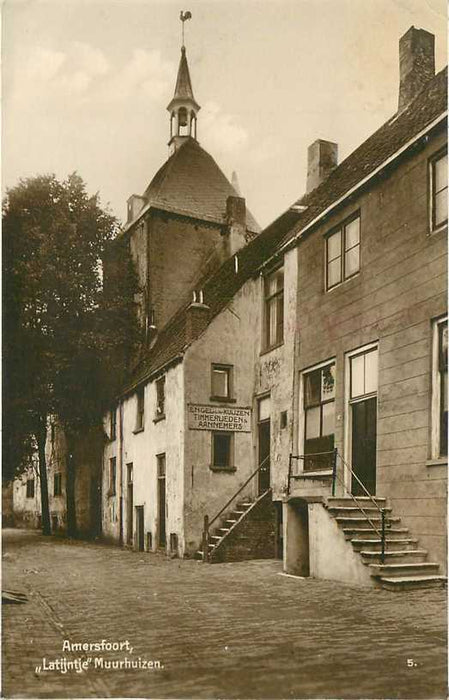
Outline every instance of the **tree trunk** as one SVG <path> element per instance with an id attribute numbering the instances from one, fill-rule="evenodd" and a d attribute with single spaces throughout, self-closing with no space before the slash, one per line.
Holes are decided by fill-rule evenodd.
<path id="1" fill-rule="evenodd" d="M 74 455 L 74 437 L 72 433 L 67 430 L 66 435 L 67 454 L 66 457 L 66 493 L 67 515 L 67 536 L 75 538 L 78 536 L 76 513 L 75 492 L 75 487 L 76 473 Z"/>
<path id="2" fill-rule="evenodd" d="M 47 433 L 47 417 L 45 416 L 40 418 L 38 429 L 35 436 L 37 441 L 39 461 L 39 468 L 41 499 L 41 513 L 42 533 L 47 536 L 51 534 L 51 528 L 49 506 L 47 470 L 45 448 Z"/>

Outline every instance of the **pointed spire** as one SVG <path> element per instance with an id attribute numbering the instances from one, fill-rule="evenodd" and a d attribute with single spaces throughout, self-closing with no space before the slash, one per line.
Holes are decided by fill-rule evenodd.
<path id="1" fill-rule="evenodd" d="M 175 149 L 188 138 L 197 138 L 197 114 L 200 109 L 200 105 L 196 101 L 193 95 L 193 91 L 187 59 L 185 46 L 181 46 L 181 56 L 178 71 L 174 95 L 167 108 L 170 113 L 170 138 L 169 145 L 173 146 Z"/>

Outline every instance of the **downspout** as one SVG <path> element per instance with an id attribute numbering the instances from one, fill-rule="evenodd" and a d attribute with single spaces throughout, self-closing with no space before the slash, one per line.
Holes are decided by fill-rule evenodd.
<path id="1" fill-rule="evenodd" d="M 119 495 L 119 541 L 120 545 L 123 545 L 123 472 L 123 401 L 120 399 L 119 406 L 119 438 L 120 442 L 119 453 L 119 487 L 118 491 Z"/>

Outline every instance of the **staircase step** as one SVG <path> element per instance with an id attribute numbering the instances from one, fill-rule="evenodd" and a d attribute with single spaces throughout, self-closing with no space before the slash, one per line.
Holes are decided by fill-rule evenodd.
<path id="1" fill-rule="evenodd" d="M 331 496 L 326 499 L 328 506 L 335 507 L 346 507 L 351 505 L 355 506 L 354 499 L 347 497 L 336 497 Z M 356 501 L 365 509 L 365 505 L 373 504 L 372 500 L 367 496 L 365 497 L 355 497 Z M 386 498 L 382 497 L 373 497 L 373 500 L 381 507 L 385 507 L 386 502 Z"/>
<path id="2" fill-rule="evenodd" d="M 427 558 L 427 551 L 418 549 L 412 550 L 390 550 L 387 545 L 385 553 L 385 559 L 386 563 L 394 562 L 400 559 L 400 563 L 422 563 Z M 360 553 L 362 556 L 364 563 L 381 563 L 381 551 L 371 551 L 361 550 Z"/>
<path id="3" fill-rule="evenodd" d="M 227 524 L 229 525 L 228 529 L 232 529 L 231 528 L 237 521 L 237 519 L 226 519 L 224 522 L 225 526 Z"/>
<path id="4" fill-rule="evenodd" d="M 244 501 L 246 502 L 241 502 L 237 503 L 237 508 L 245 508 L 246 510 L 254 503 L 251 501 Z"/>
<path id="5" fill-rule="evenodd" d="M 381 528 L 381 518 L 376 517 L 372 517 L 368 513 L 369 519 L 365 516 L 361 515 L 357 517 L 345 516 L 340 517 L 340 516 L 335 517 L 336 522 L 344 527 L 348 527 L 355 526 L 355 527 L 368 525 L 371 520 L 375 526 Z M 388 516 L 387 525 L 393 523 L 400 523 L 401 519 L 398 517 L 392 517 Z"/>
<path id="6" fill-rule="evenodd" d="M 415 576 L 401 576 L 392 578 L 390 577 L 380 577 L 378 580 L 385 589 L 393 591 L 397 591 L 427 588 L 443 587 L 447 584 L 447 579 L 445 576 L 435 575 L 417 575 Z"/>
<path id="7" fill-rule="evenodd" d="M 421 574 L 435 575 L 438 574 L 440 564 L 431 562 L 424 562 L 422 563 L 412 563 L 408 564 L 404 563 L 398 564 L 369 564 L 371 571 L 371 576 L 376 577 L 383 576 L 387 577 L 404 576 L 413 576 Z"/>
<path id="8" fill-rule="evenodd" d="M 403 550 L 412 551 L 417 549 L 418 540 L 416 538 L 398 539 L 388 537 L 385 539 L 387 550 L 394 551 Z M 352 539 L 353 548 L 357 551 L 381 552 L 381 539 Z"/>
<path id="9" fill-rule="evenodd" d="M 364 513 L 372 519 L 376 518 L 381 520 L 381 515 L 378 509 L 373 506 L 363 506 L 364 514 L 361 509 L 354 505 L 355 506 L 328 506 L 328 509 L 331 514 L 337 517 L 354 518 L 358 518 L 365 517 Z M 391 507 L 385 507 L 383 510 L 388 514 L 392 511 Z"/>
<path id="10" fill-rule="evenodd" d="M 376 541 L 379 537 L 378 533 L 370 525 L 368 528 L 364 527 L 355 528 L 349 527 L 344 527 L 343 531 L 346 539 L 367 540 L 371 539 Z M 402 539 L 406 539 L 409 532 L 408 528 L 398 528 L 390 527 L 392 528 L 387 528 L 386 535 L 388 539 L 394 539 L 398 538 Z"/>
<path id="11" fill-rule="evenodd" d="M 221 533 L 221 536 L 223 536 L 229 532 L 230 530 L 230 528 L 227 528 L 223 527 L 215 530 L 215 532 L 220 533 Z"/>

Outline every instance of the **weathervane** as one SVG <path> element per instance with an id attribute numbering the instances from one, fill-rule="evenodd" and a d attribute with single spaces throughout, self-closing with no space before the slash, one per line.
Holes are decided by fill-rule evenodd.
<path id="1" fill-rule="evenodd" d="M 184 22 L 192 18 L 192 15 L 190 11 L 185 11 L 185 12 L 181 10 L 180 15 L 180 19 L 182 23 L 182 45 L 184 48 Z"/>

